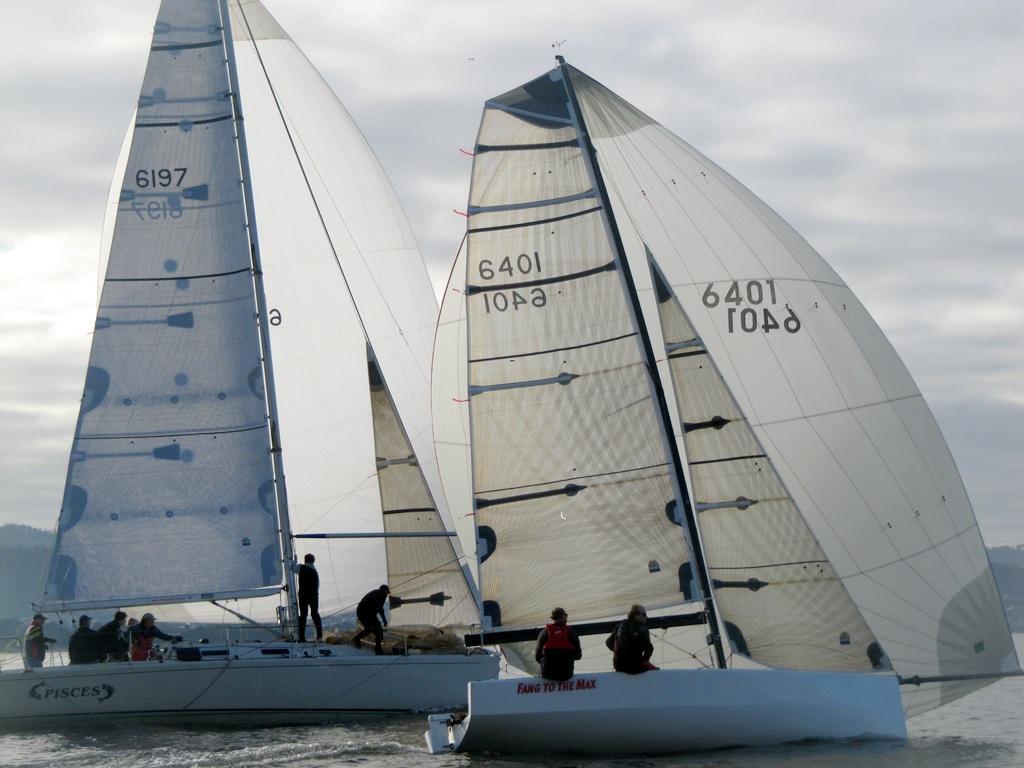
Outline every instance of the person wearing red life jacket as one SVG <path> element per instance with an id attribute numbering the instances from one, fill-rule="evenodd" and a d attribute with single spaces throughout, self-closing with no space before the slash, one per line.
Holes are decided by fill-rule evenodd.
<path id="1" fill-rule="evenodd" d="M 551 611 L 552 623 L 548 624 L 539 634 L 534 658 L 541 665 L 541 676 L 548 680 L 564 681 L 570 679 L 574 673 L 574 662 L 582 658 L 582 651 L 579 639 L 574 630 L 567 625 L 567 612 L 559 606 Z"/>
<path id="2" fill-rule="evenodd" d="M 181 642 L 183 638 L 177 635 L 169 635 L 161 631 L 155 624 L 155 617 L 150 613 L 145 613 L 140 622 L 129 629 L 131 641 L 131 661 L 146 661 L 152 658 L 154 642 L 157 639 L 173 642 Z"/>

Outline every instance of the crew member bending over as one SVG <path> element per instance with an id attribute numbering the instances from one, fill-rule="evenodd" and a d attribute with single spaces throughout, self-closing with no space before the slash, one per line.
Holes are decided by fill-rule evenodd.
<path id="1" fill-rule="evenodd" d="M 356 612 L 358 621 L 363 627 L 353 638 L 353 645 L 358 648 L 363 637 L 372 633 L 375 639 L 375 654 L 383 655 L 382 644 L 383 634 L 382 623 L 386 627 L 388 622 L 385 613 L 385 606 L 390 591 L 388 585 L 385 584 L 365 595 L 359 602 Z"/>

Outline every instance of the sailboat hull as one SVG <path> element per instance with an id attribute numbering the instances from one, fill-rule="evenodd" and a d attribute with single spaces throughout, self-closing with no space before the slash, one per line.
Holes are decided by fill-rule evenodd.
<path id="1" fill-rule="evenodd" d="M 618 673 L 581 674 L 562 684 L 531 677 L 480 682 L 469 685 L 469 713 L 461 723 L 447 715 L 431 715 L 426 740 L 432 753 L 461 752 L 648 754 L 727 747 L 774 745 L 798 741 L 871 738 L 905 740 L 906 730 L 896 676 L 778 670 L 663 670 L 634 676 Z"/>
<path id="2" fill-rule="evenodd" d="M 168 724 L 217 725 L 221 724 L 278 725 L 321 722 L 465 706 L 468 683 L 498 676 L 498 656 L 489 653 L 377 656 L 345 647 L 306 645 L 298 656 L 292 647 L 243 649 L 233 646 L 229 658 L 135 663 L 110 663 L 0 672 L 0 731 L 86 726 L 94 728 L 129 720 Z"/>

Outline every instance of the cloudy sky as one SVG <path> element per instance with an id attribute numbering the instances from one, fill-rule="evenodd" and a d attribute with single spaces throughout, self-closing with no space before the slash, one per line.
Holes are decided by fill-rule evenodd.
<path id="1" fill-rule="evenodd" d="M 457 150 L 473 146 L 482 101 L 551 68 L 555 42 L 571 62 L 617 91 L 726 168 L 791 222 L 845 278 L 893 341 L 932 406 L 955 456 L 989 544 L 1024 544 L 1024 102 L 1019 91 L 1024 78 L 1024 4 L 1017 2 L 765 2 L 682 0 L 668 2 L 393 0 L 357 4 L 338 0 L 267 0 L 268 6 L 331 84 L 374 146 L 404 203 L 439 290 L 465 223 L 451 211 L 465 205 L 471 161 Z M 157 0 L 55 0 L 45 3 L 0 2 L 0 26 L 8 32 L 0 52 L 0 261 L 0 521 L 54 526 L 94 319 L 101 226 L 113 167 L 141 82 Z"/>

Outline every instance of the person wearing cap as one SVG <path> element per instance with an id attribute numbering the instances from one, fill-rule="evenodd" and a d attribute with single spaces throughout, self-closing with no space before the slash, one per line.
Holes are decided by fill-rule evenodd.
<path id="1" fill-rule="evenodd" d="M 372 633 L 375 639 L 375 655 L 383 655 L 382 645 L 383 633 L 381 620 L 385 628 L 388 624 L 385 612 L 385 607 L 390 591 L 388 585 L 384 584 L 366 594 L 360 601 L 356 610 L 357 619 L 363 628 L 352 638 L 353 645 L 358 648 L 363 637 Z"/>
<path id="2" fill-rule="evenodd" d="M 574 662 L 582 658 L 582 651 L 580 641 L 574 630 L 567 625 L 567 611 L 557 606 L 551 613 L 552 623 L 548 624 L 538 635 L 534 659 L 540 664 L 542 678 L 564 682 L 574 675 Z"/>
<path id="3" fill-rule="evenodd" d="M 646 609 L 642 605 L 634 604 L 627 615 L 626 619 L 618 624 L 606 641 L 606 645 L 613 653 L 613 667 L 615 671 L 630 674 L 636 674 L 659 669 L 649 661 L 654 651 L 647 622 Z"/>
<path id="4" fill-rule="evenodd" d="M 96 663 L 102 660 L 104 656 L 101 647 L 101 639 L 98 633 L 91 628 L 91 617 L 83 614 L 78 621 L 78 629 L 69 637 L 68 652 L 71 664 L 79 664 Z"/>
<path id="5" fill-rule="evenodd" d="M 113 661 L 128 661 L 130 648 L 126 631 L 127 614 L 119 610 L 114 613 L 113 620 L 105 624 L 98 630 L 102 659 Z"/>
<path id="6" fill-rule="evenodd" d="M 131 628 L 130 632 L 131 650 L 131 661 L 145 661 L 151 658 L 155 639 L 159 639 L 172 642 L 181 642 L 183 638 L 177 635 L 169 635 L 163 632 L 156 626 L 154 614 L 146 612 L 142 617 L 139 623 Z"/>
<path id="7" fill-rule="evenodd" d="M 299 614 L 298 621 L 298 642 L 305 642 L 305 633 L 307 616 L 311 614 L 316 633 L 316 642 L 323 642 L 323 632 L 321 618 L 318 612 L 319 575 L 315 567 L 315 556 L 308 552 L 304 557 L 304 564 L 293 564 L 293 570 L 297 573 Z"/>
<path id="8" fill-rule="evenodd" d="M 41 668 L 45 659 L 47 643 L 56 643 L 56 640 L 43 635 L 43 626 L 46 620 L 42 614 L 36 613 L 25 633 L 23 645 L 23 659 L 26 668 Z"/>

